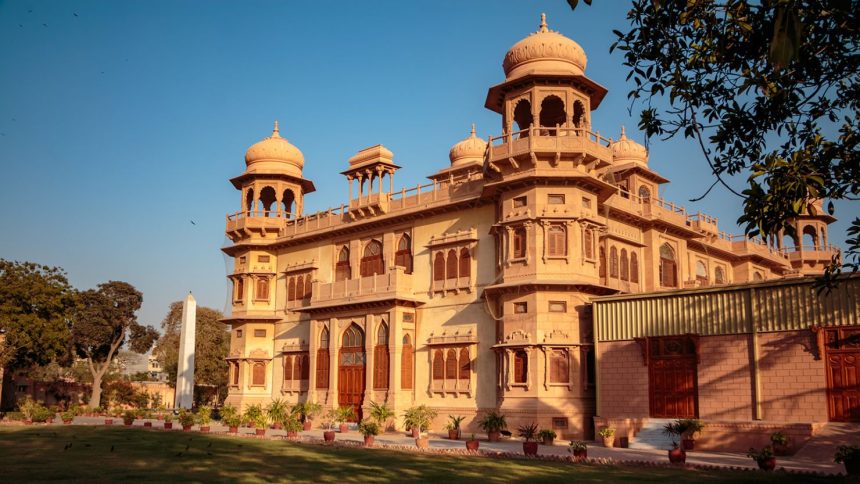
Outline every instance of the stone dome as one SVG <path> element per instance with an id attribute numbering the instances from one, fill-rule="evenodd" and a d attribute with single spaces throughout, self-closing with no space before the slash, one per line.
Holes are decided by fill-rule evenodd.
<path id="1" fill-rule="evenodd" d="M 304 160 L 302 152 L 296 147 L 280 136 L 278 123 L 276 120 L 272 135 L 254 144 L 246 151 L 245 158 L 248 172 L 281 173 L 301 177 Z"/>
<path id="2" fill-rule="evenodd" d="M 634 162 L 643 164 L 647 164 L 648 160 L 648 153 L 646 148 L 642 145 L 626 137 L 625 129 L 622 127 L 621 137 L 616 141 L 611 144 L 614 162 Z"/>
<path id="3" fill-rule="evenodd" d="M 487 146 L 487 142 L 480 138 L 476 137 L 475 125 L 473 123 L 470 136 L 455 144 L 451 149 L 449 153 L 449 158 L 452 166 L 461 166 L 474 163 L 483 163 L 485 153 Z"/>
<path id="4" fill-rule="evenodd" d="M 586 54 L 579 44 L 559 33 L 548 29 L 545 14 L 541 14 L 541 23 L 538 31 L 533 33 L 516 43 L 507 53 L 503 62 L 503 68 L 507 79 L 517 78 L 531 72 L 542 74 L 584 75 L 587 62 Z"/>

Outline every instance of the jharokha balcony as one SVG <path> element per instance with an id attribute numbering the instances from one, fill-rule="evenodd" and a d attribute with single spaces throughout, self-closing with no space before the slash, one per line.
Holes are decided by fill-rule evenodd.
<path id="1" fill-rule="evenodd" d="M 511 160 L 521 155 L 528 155 L 533 156 L 537 153 L 550 153 L 559 156 L 563 153 L 580 153 L 586 161 L 595 159 L 606 160 L 612 160 L 611 140 L 582 128 L 538 127 L 532 125 L 527 129 L 489 138 L 489 159 L 491 163 L 498 160 Z"/>
<path id="2" fill-rule="evenodd" d="M 395 266 L 389 268 L 386 273 L 337 281 L 328 283 L 322 282 L 314 282 L 309 306 L 297 310 L 302 311 L 311 311 L 340 306 L 356 304 L 372 304 L 395 300 L 417 303 L 413 288 L 413 275 L 406 273 L 402 267 Z"/>

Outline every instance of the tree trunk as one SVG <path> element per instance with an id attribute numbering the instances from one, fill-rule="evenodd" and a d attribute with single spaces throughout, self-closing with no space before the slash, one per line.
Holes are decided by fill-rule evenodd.
<path id="1" fill-rule="evenodd" d="M 11 368 L 6 368 L 3 374 L 2 383 L 2 401 L 0 401 L 0 410 L 5 411 L 10 411 L 14 410 L 16 405 L 15 384 L 13 377 L 13 372 Z"/>
<path id="2" fill-rule="evenodd" d="M 102 389 L 101 387 L 103 375 L 101 372 L 93 372 L 93 380 L 91 397 L 89 403 L 89 407 L 95 409 L 93 408 L 99 407 L 101 397 Z"/>

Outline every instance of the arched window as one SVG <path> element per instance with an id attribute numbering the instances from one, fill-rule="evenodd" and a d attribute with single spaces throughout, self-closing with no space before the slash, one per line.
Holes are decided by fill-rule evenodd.
<path id="1" fill-rule="evenodd" d="M 235 281 L 236 291 L 236 295 L 235 300 L 238 302 L 243 301 L 244 297 L 244 280 L 242 277 L 238 277 Z"/>
<path id="2" fill-rule="evenodd" d="M 265 363 L 259 362 L 253 364 L 252 371 L 252 385 L 257 386 L 265 386 L 266 374 L 266 367 Z"/>
<path id="3" fill-rule="evenodd" d="M 606 258 L 605 249 L 602 247 L 600 247 L 599 252 L 599 277 L 604 278 L 606 277 Z"/>
<path id="4" fill-rule="evenodd" d="M 814 226 L 808 225 L 803 228 L 803 250 L 816 250 L 819 244 L 818 241 L 817 232 Z"/>
<path id="5" fill-rule="evenodd" d="M 232 381 L 233 385 L 239 385 L 240 369 L 240 364 L 237 362 L 231 365 L 231 366 L 233 370 L 233 377 Z"/>
<path id="6" fill-rule="evenodd" d="M 458 261 L 457 253 L 454 249 L 450 249 L 447 253 L 446 268 L 446 279 L 457 279 Z"/>
<path id="7" fill-rule="evenodd" d="M 300 380 L 309 380 L 309 354 L 305 353 L 300 356 Z"/>
<path id="8" fill-rule="evenodd" d="M 312 296 L 312 281 L 311 276 L 310 274 L 306 274 L 305 279 L 305 287 L 304 298 L 309 300 Z"/>
<path id="9" fill-rule="evenodd" d="M 471 256 L 469 251 L 467 248 L 463 248 L 460 250 L 459 263 L 459 278 L 469 278 L 471 274 Z"/>
<path id="10" fill-rule="evenodd" d="M 356 323 L 352 323 L 344 332 L 342 336 L 342 347 L 347 348 L 359 348 L 364 346 L 364 337 L 363 333 Z"/>
<path id="11" fill-rule="evenodd" d="M 401 365 L 401 389 L 413 389 L 413 349 L 411 339 L 409 334 L 404 334 L 402 342 Z"/>
<path id="12" fill-rule="evenodd" d="M 618 278 L 619 274 L 618 259 L 617 251 L 614 246 L 610 248 L 609 265 L 609 269 L 610 277 L 614 278 Z"/>
<path id="13" fill-rule="evenodd" d="M 554 350 L 549 354 L 550 360 L 550 383 L 569 383 L 569 369 L 568 352 L 563 350 Z"/>
<path id="14" fill-rule="evenodd" d="M 303 299 L 305 294 L 304 279 L 304 277 L 300 275 L 295 279 L 297 279 L 296 286 L 296 299 L 299 300 Z"/>
<path id="15" fill-rule="evenodd" d="M 566 119 L 566 113 L 563 101 L 558 96 L 550 95 L 545 98 L 541 103 L 541 110 L 539 116 L 540 126 L 545 127 L 554 128 L 557 126 L 564 126 Z M 554 130 L 549 130 L 544 133 L 551 135 L 558 135 Z"/>
<path id="16" fill-rule="evenodd" d="M 634 283 L 638 283 L 639 281 L 638 257 L 636 251 L 631 251 L 630 256 L 630 281 Z"/>
<path id="17" fill-rule="evenodd" d="M 297 215 L 296 211 L 295 202 L 295 196 L 292 190 L 286 188 L 282 195 L 282 207 L 283 212 L 287 218 L 293 218 Z"/>
<path id="18" fill-rule="evenodd" d="M 434 353 L 433 362 L 433 380 L 440 381 L 444 381 L 444 366 L 445 366 L 443 353 L 441 349 L 437 349 Z"/>
<path id="19" fill-rule="evenodd" d="M 258 278 L 256 282 L 256 286 L 255 297 L 256 300 L 269 300 L 269 281 L 268 277 L 263 276 Z"/>
<path id="20" fill-rule="evenodd" d="M 574 104 L 572 120 L 573 124 L 575 128 L 581 129 L 586 127 L 585 118 L 585 109 L 583 103 L 580 101 L 576 101 Z"/>
<path id="21" fill-rule="evenodd" d="M 458 376 L 457 353 L 456 349 L 449 349 L 447 353 L 445 375 L 446 380 L 451 381 L 456 380 Z"/>
<path id="22" fill-rule="evenodd" d="M 327 328 L 323 328 L 320 334 L 320 341 L 319 348 L 317 351 L 316 374 L 316 388 L 321 389 L 327 389 L 329 386 L 330 361 L 329 346 L 329 331 Z"/>
<path id="23" fill-rule="evenodd" d="M 376 345 L 374 349 L 374 388 L 379 389 L 385 389 L 389 388 L 389 357 L 388 334 L 388 325 L 383 321 L 379 326 L 377 333 L 377 338 Z"/>
<path id="24" fill-rule="evenodd" d="M 350 254 L 348 247 L 344 245 L 339 251 L 335 271 L 335 281 L 341 281 L 351 279 Z"/>
<path id="25" fill-rule="evenodd" d="M 707 267 L 703 261 L 699 260 L 696 264 L 696 280 L 702 285 L 706 285 L 709 279 Z"/>
<path id="26" fill-rule="evenodd" d="M 395 265 L 398 266 L 403 267 L 406 274 L 411 274 L 413 269 L 413 260 L 411 250 L 411 240 L 408 234 L 403 234 L 398 242 L 398 247 L 395 256 Z"/>
<path id="27" fill-rule="evenodd" d="M 721 266 L 717 266 L 715 269 L 715 274 L 714 278 L 716 284 L 723 284 L 726 282 L 725 279 L 725 274 L 724 270 Z"/>
<path id="28" fill-rule="evenodd" d="M 249 188 L 246 194 L 245 205 L 246 210 L 249 216 L 253 215 L 253 213 L 256 209 L 254 201 L 254 192 L 253 188 Z"/>
<path id="29" fill-rule="evenodd" d="M 276 215 L 277 211 L 272 209 L 276 207 L 276 194 L 274 189 L 270 186 L 266 186 L 261 190 L 260 195 L 260 201 L 262 205 L 263 211 L 263 215 L 268 218 L 270 215 Z"/>
<path id="30" fill-rule="evenodd" d="M 289 355 L 285 355 L 284 360 L 284 380 L 289 381 L 293 379 L 293 356 Z"/>
<path id="31" fill-rule="evenodd" d="M 547 231 L 547 248 L 548 256 L 555 256 L 559 257 L 566 256 L 567 240 L 565 227 L 559 224 L 552 224 Z"/>
<path id="32" fill-rule="evenodd" d="M 526 352 L 522 350 L 519 350 L 514 353 L 514 383 L 527 383 L 528 367 L 528 357 Z"/>
<path id="33" fill-rule="evenodd" d="M 433 272 L 433 281 L 443 281 L 445 278 L 445 260 L 444 256 L 442 252 L 437 252 L 434 259 Z"/>
<path id="34" fill-rule="evenodd" d="M 290 277 L 288 280 L 288 301 L 292 301 L 296 300 L 296 282 L 294 277 Z"/>
<path id="35" fill-rule="evenodd" d="M 583 232 L 583 245 L 584 255 L 586 259 L 593 259 L 594 255 L 593 244 L 593 234 L 591 229 L 584 229 Z"/>
<path id="36" fill-rule="evenodd" d="M 533 117 L 531 111 L 531 103 L 527 100 L 523 99 L 516 104 L 513 115 L 514 115 L 514 121 L 517 126 L 517 131 L 524 131 L 517 137 L 522 138 L 528 137 L 528 130 L 533 122 Z"/>
<path id="37" fill-rule="evenodd" d="M 629 266 L 627 253 L 626 249 L 621 249 L 620 254 L 620 279 L 623 281 L 629 281 Z"/>
<path id="38" fill-rule="evenodd" d="M 640 185 L 638 192 L 639 197 L 642 202 L 646 203 L 650 202 L 651 195 L 650 190 L 647 186 L 643 185 Z"/>
<path id="39" fill-rule="evenodd" d="M 660 262 L 659 271 L 661 286 L 666 287 L 677 287 L 678 283 L 677 272 L 677 266 L 675 258 L 675 251 L 665 242 L 659 249 L 660 255 Z"/>
<path id="40" fill-rule="evenodd" d="M 460 349 L 459 364 L 459 379 L 462 381 L 469 381 L 471 374 L 471 359 L 470 354 L 468 348 L 465 347 Z"/>
<path id="41" fill-rule="evenodd" d="M 513 230 L 513 258 L 525 258 L 527 253 L 526 236 L 526 230 L 524 227 L 520 227 Z"/>
<path id="42" fill-rule="evenodd" d="M 382 244 L 376 240 L 371 240 L 365 247 L 363 257 L 361 261 L 361 266 L 360 271 L 362 278 L 384 273 L 384 266 L 382 250 Z"/>
<path id="43" fill-rule="evenodd" d="M 756 281 L 762 281 L 765 279 L 764 278 L 763 274 L 759 271 L 755 271 L 753 275 L 753 280 Z"/>

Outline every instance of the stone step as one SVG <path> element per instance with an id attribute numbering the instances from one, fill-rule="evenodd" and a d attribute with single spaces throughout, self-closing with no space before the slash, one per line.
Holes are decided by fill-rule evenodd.
<path id="1" fill-rule="evenodd" d="M 649 419 L 643 427 L 637 432 L 629 446 L 630 448 L 639 449 L 652 449 L 667 450 L 671 448 L 673 442 L 671 437 L 663 434 L 663 428 L 665 424 L 674 420 L 670 419 Z"/>

